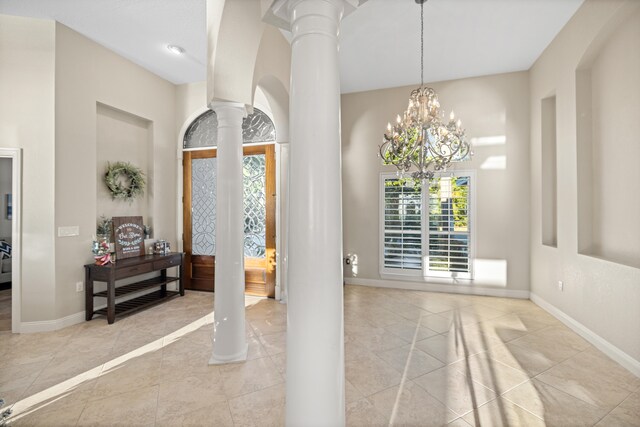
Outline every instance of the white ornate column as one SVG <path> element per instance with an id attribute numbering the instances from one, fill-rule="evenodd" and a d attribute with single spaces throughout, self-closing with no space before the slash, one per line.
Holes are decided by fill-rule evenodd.
<path id="1" fill-rule="evenodd" d="M 243 158 L 242 122 L 247 113 L 244 104 L 228 102 L 216 102 L 210 107 L 216 112 L 218 123 L 216 223 L 215 292 L 214 313 L 213 351 L 209 364 L 219 364 L 244 361 L 247 356 L 247 346 L 245 330 L 244 230 L 243 189 L 243 175 L 242 170 Z"/>
<path id="2" fill-rule="evenodd" d="M 292 44 L 290 102 L 290 194 L 288 265 L 287 379 L 286 386 L 286 423 L 290 426 L 339 426 L 345 424 L 342 243 L 340 104 L 340 83 L 338 63 L 338 39 L 339 25 L 346 9 L 352 10 L 357 6 L 358 0 L 276 0 L 271 9 L 271 20 L 280 25 L 289 25 L 293 35 Z"/>

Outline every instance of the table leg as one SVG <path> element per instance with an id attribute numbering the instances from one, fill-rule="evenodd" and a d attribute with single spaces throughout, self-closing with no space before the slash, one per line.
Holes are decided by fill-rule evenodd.
<path id="1" fill-rule="evenodd" d="M 166 281 L 167 275 L 167 271 L 166 269 L 162 269 L 161 272 L 161 278 L 164 283 L 162 284 L 160 289 L 161 295 L 162 297 L 166 297 L 167 286 Z"/>
<path id="2" fill-rule="evenodd" d="M 111 269 L 111 270 L 107 284 L 107 316 L 108 324 L 113 324 L 115 320 L 115 269 Z"/>
<path id="3" fill-rule="evenodd" d="M 93 304 L 93 281 L 90 268 L 85 267 L 85 317 L 86 321 L 90 321 L 92 318 L 94 313 Z"/>
<path id="4" fill-rule="evenodd" d="M 183 277 L 184 271 L 184 256 L 185 255 L 181 254 L 181 260 L 179 268 L 179 291 L 181 296 L 185 296 L 184 285 Z"/>

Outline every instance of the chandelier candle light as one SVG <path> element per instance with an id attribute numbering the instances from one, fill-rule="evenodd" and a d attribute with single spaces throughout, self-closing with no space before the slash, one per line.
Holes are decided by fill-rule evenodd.
<path id="1" fill-rule="evenodd" d="M 431 179 L 436 171 L 444 171 L 451 163 L 465 160 L 472 154 L 460 121 L 455 119 L 455 114 L 451 112 L 448 123 L 444 123 L 444 112 L 440 113 L 440 106 L 437 95 L 434 89 L 424 86 L 424 3 L 428 0 L 414 0 L 421 5 L 421 45 L 420 49 L 421 65 L 421 86 L 411 92 L 408 107 L 402 116 L 397 116 L 395 125 L 388 124 L 382 145 L 378 149 L 384 165 L 395 165 L 401 174 L 409 172 L 413 165 L 418 169 L 410 174 L 415 180 Z"/>

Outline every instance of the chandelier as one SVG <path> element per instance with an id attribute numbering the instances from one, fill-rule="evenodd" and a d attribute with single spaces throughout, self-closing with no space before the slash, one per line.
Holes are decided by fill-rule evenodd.
<path id="1" fill-rule="evenodd" d="M 410 174 L 415 180 L 431 179 L 436 171 L 444 171 L 454 162 L 465 160 L 472 154 L 460 120 L 456 120 L 452 110 L 448 122 L 445 122 L 444 113 L 440 111 L 440 106 L 437 95 L 434 89 L 424 86 L 424 3 L 428 0 L 414 0 L 421 5 L 421 45 L 420 49 L 421 65 L 421 86 L 411 92 L 408 107 L 402 116 L 398 115 L 394 125 L 388 124 L 382 144 L 379 148 L 379 155 L 382 159 L 383 164 L 396 166 L 400 174 L 408 173 L 414 165 L 418 169 Z"/>

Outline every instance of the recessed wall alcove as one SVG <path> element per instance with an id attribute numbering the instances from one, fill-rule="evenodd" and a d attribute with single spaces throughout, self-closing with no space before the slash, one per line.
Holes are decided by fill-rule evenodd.
<path id="1" fill-rule="evenodd" d="M 630 15 L 616 17 L 586 51 L 576 71 L 577 179 L 578 203 L 578 253 L 605 259 L 617 263 L 640 268 L 640 11 Z"/>
<path id="2" fill-rule="evenodd" d="M 556 95 L 541 99 L 541 167 L 542 213 L 541 217 L 542 221 L 542 242 L 544 246 L 557 247 L 557 169 L 556 136 L 557 131 L 556 122 Z"/>
<path id="3" fill-rule="evenodd" d="M 97 148 L 96 152 L 97 188 L 97 203 L 96 210 L 97 216 L 103 215 L 109 218 L 115 216 L 142 216 L 146 224 L 151 225 L 149 215 L 152 211 L 151 206 L 151 196 L 153 164 L 152 122 L 148 120 L 97 102 L 96 129 Z M 118 161 L 128 162 L 138 167 L 144 172 L 146 182 L 143 195 L 129 202 L 121 200 L 113 200 L 104 182 L 104 175 L 106 171 L 107 162 L 113 163 Z"/>

